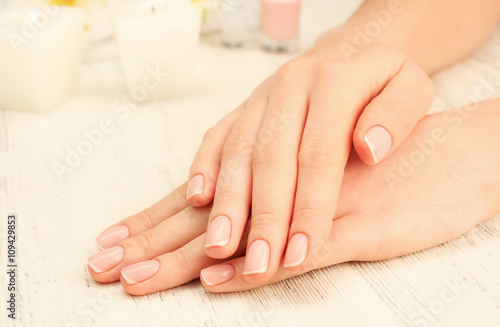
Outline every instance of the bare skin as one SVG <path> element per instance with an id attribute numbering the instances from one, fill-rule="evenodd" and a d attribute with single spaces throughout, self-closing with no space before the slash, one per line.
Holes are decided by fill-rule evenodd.
<path id="1" fill-rule="evenodd" d="M 223 259 L 234 255 L 243 240 L 247 242 L 247 264 L 244 277 L 248 282 L 261 283 L 271 280 L 281 266 L 300 271 L 318 260 L 312 255 L 322 250 L 327 242 L 332 225 L 331 217 L 335 215 L 346 164 L 353 146 L 363 163 L 374 165 L 383 161 L 398 149 L 427 111 L 434 95 L 433 85 L 427 74 L 443 68 L 468 55 L 487 39 L 500 17 L 500 2 L 492 0 L 469 1 L 435 0 L 418 1 L 400 0 L 367 0 L 346 23 L 323 34 L 309 51 L 282 66 L 259 86 L 242 105 L 207 132 L 190 170 L 187 198 L 192 206 L 204 206 L 213 202 L 213 208 L 208 219 L 207 235 L 204 245 L 206 254 L 212 258 Z M 293 260 L 296 236 L 303 240 L 306 254 L 301 260 Z M 241 238 L 250 219 L 250 230 L 246 239 Z"/>
<path id="2" fill-rule="evenodd" d="M 367 203 L 389 206 L 386 211 L 394 212 L 386 202 L 395 194 L 379 199 L 389 182 L 391 191 L 399 196 L 415 176 L 397 178 L 400 167 L 394 163 L 401 151 L 410 151 L 408 137 L 418 139 L 419 130 L 435 118 L 427 118 L 420 124 L 433 98 L 433 85 L 428 75 L 468 55 L 487 39 L 500 17 L 500 2 L 492 0 L 465 1 L 441 0 L 367 0 L 346 23 L 323 34 L 311 49 L 283 66 L 261 84 L 244 103 L 208 131 L 190 169 L 189 186 L 184 188 L 184 199 L 172 195 L 144 213 L 120 223 L 129 227 L 120 231 L 122 237 L 131 236 L 112 257 L 125 253 L 125 257 L 118 266 L 106 272 L 92 273 L 98 281 L 108 282 L 118 280 L 121 269 L 133 263 L 169 252 L 158 276 L 147 282 L 155 285 L 124 285 L 133 294 L 142 294 L 180 284 L 172 279 L 162 281 L 164 267 L 175 263 L 181 251 L 173 252 L 191 240 L 190 253 L 198 254 L 201 265 L 207 266 L 245 253 L 247 257 L 235 259 L 236 278 L 258 286 L 280 278 L 346 260 L 365 260 L 363 256 L 325 259 L 324 251 L 343 236 L 337 232 L 342 222 L 363 221 L 368 218 L 354 218 L 366 205 L 345 195 L 350 186 L 374 181 Z M 439 176 L 428 176 L 434 181 L 452 174 L 457 164 L 447 159 L 448 167 L 436 159 L 434 154 L 425 160 L 428 174 L 440 172 Z M 457 180 L 443 180 L 435 188 L 445 185 L 451 186 L 431 195 L 440 196 L 442 207 L 447 205 Z M 433 245 L 432 241 L 457 235 L 443 232 L 425 244 L 421 242 L 407 249 L 407 253 Z M 449 152 L 461 157 L 469 150 L 481 156 L 465 139 L 464 148 Z M 446 212 L 428 210 L 424 213 L 432 217 L 453 210 L 452 201 Z M 352 243 L 355 252 L 369 252 L 364 246 Z M 462 231 L 478 222 L 469 221 L 457 231 Z M 407 227 L 397 225 L 390 230 L 405 232 Z M 400 208 L 402 217 L 414 215 L 413 208 L 406 213 Z M 353 224 L 351 228 L 365 231 L 364 227 Z M 186 274 L 180 277 L 191 280 L 195 275 Z M 387 253 L 382 259 L 403 253 Z M 360 175 L 371 174 L 365 179 L 352 177 Z M 388 218 L 379 217 L 378 227 Z M 374 220 L 363 222 L 373 228 Z M 483 148 L 489 156 L 493 148 Z M 409 219 L 407 225 L 416 228 Z M 377 166 L 366 167 L 360 163 Z M 166 205 L 174 200 L 176 205 Z M 479 216 L 483 211 L 473 211 Z"/>
<path id="3" fill-rule="evenodd" d="M 205 227 L 212 207 L 193 208 L 185 198 L 186 183 L 153 206 L 112 226 L 127 226 L 132 236 L 116 245 L 124 249 L 125 256 L 121 263 L 108 271 L 97 273 L 89 267 L 89 271 L 95 280 L 105 283 L 119 281 L 121 269 L 137 262 L 152 259 L 159 261 L 159 271 L 144 281 L 131 285 L 121 278 L 124 289 L 132 295 L 141 295 L 167 289 L 183 284 L 199 277 L 202 269 L 202 283 L 210 292 L 231 292 L 251 289 L 301 274 L 308 271 L 343 262 L 384 260 L 426 249 L 450 240 L 468 231 L 476 225 L 500 212 L 500 170 L 500 149 L 497 144 L 500 137 L 500 98 L 482 103 L 470 113 L 470 118 L 462 118 L 459 112 L 467 109 L 458 108 L 453 111 L 428 116 L 419 123 L 406 141 L 388 158 L 376 166 L 365 165 L 354 152 L 348 160 L 340 193 L 337 211 L 333 218 L 325 249 L 315 255 L 316 260 L 295 269 L 280 267 L 272 278 L 261 283 L 248 282 L 243 276 L 246 243 L 242 242 L 233 259 L 225 260 L 211 258 L 204 253 Z M 208 282 L 205 278 L 213 265 L 223 265 L 228 273 L 224 282 L 216 284 Z M 414 166 L 413 173 L 403 172 L 401 164 L 406 161 Z M 423 154 L 422 160 L 416 160 L 418 153 Z M 336 202 L 336 197 L 332 194 L 329 199 Z"/>

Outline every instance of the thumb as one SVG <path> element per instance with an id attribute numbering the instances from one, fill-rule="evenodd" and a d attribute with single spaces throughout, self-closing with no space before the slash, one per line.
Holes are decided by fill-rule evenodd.
<path id="1" fill-rule="evenodd" d="M 413 61 L 407 59 L 396 76 L 389 82 L 379 95 L 374 98 L 366 107 L 359 118 L 353 136 L 353 143 L 358 155 L 363 162 L 370 165 L 379 163 L 402 144 L 411 132 L 417 123 L 426 113 L 434 97 L 434 86 L 427 74 Z"/>

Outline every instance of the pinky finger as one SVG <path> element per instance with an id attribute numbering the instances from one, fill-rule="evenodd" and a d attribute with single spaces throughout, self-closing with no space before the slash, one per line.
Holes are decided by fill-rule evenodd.
<path id="1" fill-rule="evenodd" d="M 212 127 L 206 132 L 202 142 L 197 152 L 194 160 L 190 168 L 189 181 L 186 197 L 190 204 L 194 206 L 204 206 L 212 202 L 214 197 L 217 179 L 220 167 L 222 152 L 226 140 L 245 105 L 241 105 L 237 110 L 233 111 L 223 118 L 219 123 Z"/>

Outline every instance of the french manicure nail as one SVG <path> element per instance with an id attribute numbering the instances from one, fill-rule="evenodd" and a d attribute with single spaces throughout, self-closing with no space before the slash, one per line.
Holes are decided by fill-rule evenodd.
<path id="1" fill-rule="evenodd" d="M 379 162 L 386 157 L 390 150 L 392 145 L 392 140 L 391 136 L 388 131 L 384 128 L 380 126 L 374 126 L 368 130 L 364 137 L 364 139 L 368 146 L 375 164 Z"/>
<path id="2" fill-rule="evenodd" d="M 88 266 L 97 273 L 100 273 L 108 271 L 114 268 L 120 264 L 124 257 L 125 250 L 121 247 L 113 247 L 104 250 L 88 258 Z"/>
<path id="3" fill-rule="evenodd" d="M 159 261 L 155 260 L 149 260 L 134 264 L 125 268 L 121 270 L 121 275 L 128 285 L 133 285 L 142 282 L 152 277 L 159 271 L 160 265 Z"/>
<path id="4" fill-rule="evenodd" d="M 308 237 L 301 233 L 297 233 L 292 237 L 288 243 L 288 245 L 284 261 L 284 267 L 293 267 L 298 266 L 303 263 L 306 257 L 308 249 Z"/>
<path id="5" fill-rule="evenodd" d="M 187 199 L 195 195 L 204 193 L 203 192 L 204 186 L 204 176 L 200 174 L 193 176 L 188 185 L 187 192 L 186 197 L 187 195 Z"/>
<path id="6" fill-rule="evenodd" d="M 224 216 L 217 216 L 212 222 L 209 227 L 206 238 L 205 244 L 205 248 L 214 247 L 220 247 L 224 246 L 228 244 L 231 232 L 231 223 L 228 217 Z"/>
<path id="7" fill-rule="evenodd" d="M 211 286 L 218 285 L 226 282 L 230 280 L 234 277 L 235 271 L 233 266 L 229 264 L 221 264 L 215 265 L 201 270 L 200 276 L 204 281 L 206 285 Z"/>
<path id="8" fill-rule="evenodd" d="M 263 240 L 255 240 L 250 246 L 247 252 L 244 268 L 243 274 L 246 275 L 252 274 L 263 273 L 267 270 L 269 262 L 269 246 L 267 242 Z"/>
<path id="9" fill-rule="evenodd" d="M 117 226 L 108 229 L 99 235 L 96 240 L 97 247 L 101 250 L 111 247 L 128 238 L 129 236 L 129 231 L 127 226 Z"/>

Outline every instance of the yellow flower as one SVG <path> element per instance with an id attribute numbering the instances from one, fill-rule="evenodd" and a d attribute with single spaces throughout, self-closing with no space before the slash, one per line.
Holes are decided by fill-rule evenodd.
<path id="1" fill-rule="evenodd" d="M 208 17 L 208 13 L 207 4 L 205 0 L 191 0 L 191 2 L 200 8 L 202 12 L 202 21 L 204 22 L 206 21 Z"/>
<path id="2" fill-rule="evenodd" d="M 74 0 L 50 0 L 49 4 L 52 5 L 70 6 L 74 6 L 76 1 Z"/>

